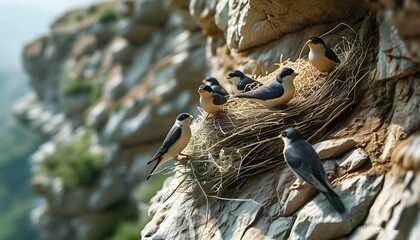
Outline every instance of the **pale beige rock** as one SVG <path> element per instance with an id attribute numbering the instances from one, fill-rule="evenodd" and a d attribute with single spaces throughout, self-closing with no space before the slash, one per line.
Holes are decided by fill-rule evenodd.
<path id="1" fill-rule="evenodd" d="M 356 143 L 355 143 L 354 139 L 348 138 L 344 139 L 336 139 L 324 141 L 313 145 L 313 147 L 317 153 L 321 160 L 322 159 L 326 159 L 338 157 L 343 154 L 355 147 Z"/>
<path id="2" fill-rule="evenodd" d="M 339 167 L 343 169 L 347 172 L 351 172 L 358 169 L 359 168 L 365 164 L 369 157 L 367 153 L 363 150 L 363 149 L 359 148 L 348 153 L 342 158 L 338 161 Z"/>
<path id="3" fill-rule="evenodd" d="M 90 110 L 87 117 L 86 122 L 87 126 L 96 128 L 101 126 L 107 119 L 108 117 L 108 113 L 107 104 L 103 101 L 101 101 Z"/>
<path id="4" fill-rule="evenodd" d="M 342 214 L 336 212 L 326 198 L 320 194 L 303 208 L 299 212 L 290 233 L 289 239 L 331 239 L 345 236 L 361 223 L 369 210 L 371 205 L 381 189 L 383 181 L 383 177 L 371 177 L 361 176 L 344 180 L 334 189 L 339 196 L 346 208 L 346 212 Z"/>

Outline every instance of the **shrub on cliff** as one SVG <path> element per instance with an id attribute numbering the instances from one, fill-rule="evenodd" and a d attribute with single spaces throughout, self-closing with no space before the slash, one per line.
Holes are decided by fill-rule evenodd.
<path id="1" fill-rule="evenodd" d="M 54 152 L 46 158 L 41 168 L 41 174 L 47 174 L 53 177 L 56 177 L 61 179 L 64 191 L 88 185 L 94 182 L 101 172 L 102 166 L 101 155 L 92 153 L 89 149 L 90 143 L 89 145 L 90 134 L 86 134 L 69 142 L 58 143 Z"/>
<path id="2" fill-rule="evenodd" d="M 111 10 L 104 11 L 99 17 L 98 21 L 103 24 L 107 24 L 113 22 L 117 20 L 117 15 L 115 11 L 110 9 Z"/>
<path id="3" fill-rule="evenodd" d="M 62 93 L 63 96 L 75 96 L 85 94 L 89 94 L 90 96 L 90 103 L 91 105 L 95 104 L 100 97 L 102 93 L 102 87 L 93 80 L 91 79 L 83 78 L 79 78 L 71 81 L 63 88 Z"/>

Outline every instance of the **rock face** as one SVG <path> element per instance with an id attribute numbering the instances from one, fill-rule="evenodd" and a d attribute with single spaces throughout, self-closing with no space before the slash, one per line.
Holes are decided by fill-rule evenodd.
<path id="1" fill-rule="evenodd" d="M 43 204 L 34 210 L 32 218 L 41 229 L 46 239 L 104 239 L 111 236 L 119 222 L 125 221 L 119 213 L 131 198 L 137 185 L 145 180 L 149 170 L 145 166 L 180 112 L 199 113 L 197 88 L 203 78 L 209 75 L 216 76 L 227 89 L 230 85 L 224 80 L 227 72 L 234 69 L 242 69 L 246 74 L 266 75 L 276 69 L 279 59 L 295 59 L 306 56 L 308 49 L 303 47 L 308 37 L 320 35 L 334 29 L 322 38 L 334 47 L 345 39 L 370 39 L 371 48 L 366 61 L 371 64 L 367 71 L 369 81 L 361 83 L 356 102 L 331 128 L 329 139 L 313 145 L 347 210 L 342 216 L 334 210 L 325 197 L 309 186 L 299 190 L 289 190 L 295 178 L 289 168 L 283 167 L 257 174 L 223 196 L 206 195 L 184 184 L 179 173 L 167 180 L 163 188 L 151 201 L 149 211 L 152 221 L 141 232 L 141 239 L 259 239 L 382 238 L 413 239 L 419 235 L 419 176 L 420 156 L 418 149 L 420 122 L 418 64 L 418 28 L 405 22 L 417 23 L 419 8 L 412 0 L 399 3 L 383 0 L 374 3 L 350 1 L 270 1 L 240 0 L 236 1 L 170 0 L 127 0 L 98 4 L 88 9 L 78 9 L 65 14 L 52 24 L 50 35 L 38 38 L 25 47 L 23 55 L 25 68 L 29 75 L 33 92 L 16 104 L 14 113 L 23 123 L 52 138 L 32 157 L 33 170 L 36 174 L 49 156 L 65 141 L 81 135 L 89 128 L 93 130 L 88 151 L 102 155 L 101 173 L 93 183 L 68 190 L 62 190 L 62 177 L 37 173 L 31 185 L 44 199 Z"/>

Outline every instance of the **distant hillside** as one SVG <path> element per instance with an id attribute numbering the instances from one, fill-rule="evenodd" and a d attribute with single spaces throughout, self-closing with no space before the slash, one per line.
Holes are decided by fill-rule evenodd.
<path id="1" fill-rule="evenodd" d="M 30 210 L 35 204 L 36 197 L 29 186 L 30 170 L 28 162 L 28 158 L 38 147 L 43 139 L 37 134 L 29 130 L 17 122 L 12 116 L 11 107 L 16 100 L 21 97 L 28 91 L 28 87 L 25 83 L 25 77 L 23 73 L 17 70 L 8 70 L 0 69 L 0 108 L 0 134 L 1 138 L 0 145 L 1 152 L 0 157 L 0 225 L 2 229 L 0 232 L 0 239 L 39 239 L 37 231 L 30 223 L 29 214 Z"/>

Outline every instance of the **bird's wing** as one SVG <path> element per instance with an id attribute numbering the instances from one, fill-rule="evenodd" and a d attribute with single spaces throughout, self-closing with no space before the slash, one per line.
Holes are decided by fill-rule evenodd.
<path id="1" fill-rule="evenodd" d="M 277 98 L 282 96 L 284 93 L 284 89 L 281 83 L 278 82 L 274 80 L 272 80 L 272 81 L 265 85 L 254 90 L 242 93 L 235 95 L 235 97 L 242 98 L 252 98 L 264 100 Z"/>
<path id="2" fill-rule="evenodd" d="M 223 96 L 226 96 L 230 94 L 221 86 L 219 85 L 211 85 L 212 88 L 214 92 L 219 94 Z"/>
<path id="3" fill-rule="evenodd" d="M 308 142 L 302 141 L 298 141 L 293 143 L 294 147 L 287 147 L 284 152 L 285 159 L 293 170 L 303 179 L 310 184 L 322 192 L 326 192 L 329 185 L 326 181 L 328 181 L 326 177 L 326 173 L 316 152 Z"/>
<path id="4" fill-rule="evenodd" d="M 337 63 L 340 63 L 340 61 L 335 53 L 329 46 L 325 46 L 325 56 L 329 59 Z"/>
<path id="5" fill-rule="evenodd" d="M 171 146 L 180 138 L 182 130 L 182 127 L 178 124 L 174 124 L 168 133 L 162 144 L 154 156 L 147 164 L 149 164 L 154 161 L 160 159 L 162 155 L 166 153 Z"/>
<path id="6" fill-rule="evenodd" d="M 228 100 L 224 97 L 216 93 L 213 93 L 213 104 L 218 105 L 222 105 L 226 103 L 227 101 Z"/>
<path id="7" fill-rule="evenodd" d="M 241 79 L 239 83 L 238 84 L 237 88 L 240 90 L 245 91 L 249 91 L 257 88 L 263 85 L 261 82 L 255 80 L 248 77 L 244 77 L 246 78 Z"/>

